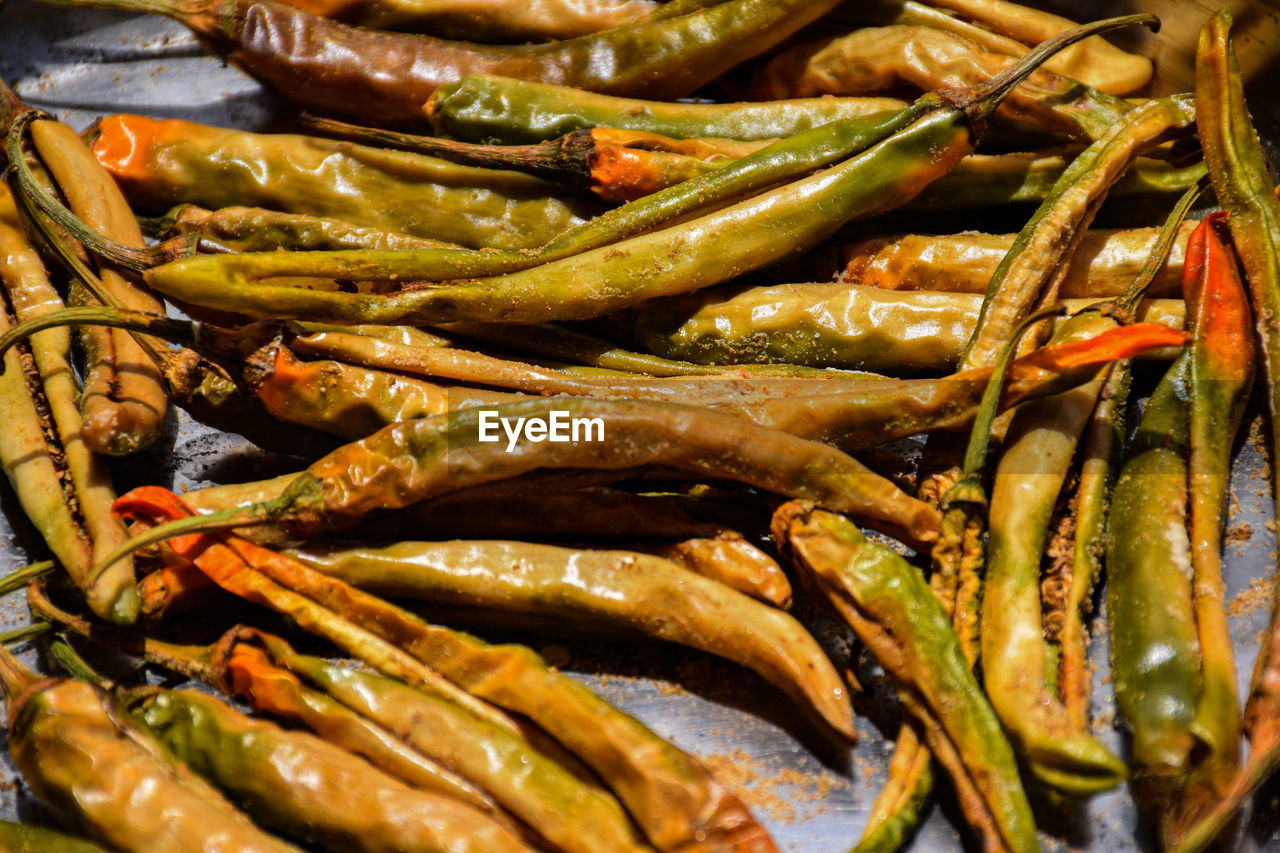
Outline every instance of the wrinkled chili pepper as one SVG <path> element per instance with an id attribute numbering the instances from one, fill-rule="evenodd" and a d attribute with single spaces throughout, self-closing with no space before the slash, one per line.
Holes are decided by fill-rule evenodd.
<path id="1" fill-rule="evenodd" d="M 892 291 L 855 284 L 826 282 L 753 286 L 733 285 L 657 300 L 616 317 L 614 325 L 644 349 L 664 357 L 705 364 L 767 363 L 771 362 L 892 372 L 953 368 L 977 324 L 983 298 L 975 294 L 926 291 Z M 1183 303 L 1175 300 L 1155 300 L 1143 304 L 1141 320 L 1181 328 Z M 1082 309 L 1089 301 L 1067 300 L 1069 310 Z"/>
<path id="2" fill-rule="evenodd" d="M 1228 214 L 1227 227 L 1245 277 L 1253 307 L 1258 350 L 1266 379 L 1273 448 L 1280 444 L 1280 334 L 1277 329 L 1280 312 L 1280 205 L 1274 193 L 1267 164 L 1247 109 L 1239 67 L 1229 35 L 1233 17 L 1224 10 L 1211 17 L 1201 30 L 1196 55 L 1196 97 L 1199 133 L 1217 198 Z M 1280 608 L 1275 606 L 1256 660 L 1242 726 L 1251 744 L 1248 759 L 1229 790 L 1198 823 L 1185 829 L 1177 840 L 1177 851 L 1204 850 L 1233 819 L 1241 804 L 1280 767 L 1280 728 L 1274 723 L 1280 716 L 1280 692 L 1276 672 L 1280 654 Z"/>
<path id="3" fill-rule="evenodd" d="M 950 87 L 978 85 L 1017 61 L 1006 55 L 986 52 L 964 39 L 940 30 L 915 26 L 890 26 L 857 30 L 847 35 L 790 49 L 777 56 L 756 75 L 753 88 L 763 98 L 795 98 L 827 94 L 849 96 L 895 88 L 903 83 L 928 91 Z M 996 115 L 1087 141 L 1096 140 L 1134 107 L 1126 101 L 1041 69 L 1012 91 Z"/>
<path id="4" fill-rule="evenodd" d="M 784 505 L 774 516 L 775 537 L 792 558 L 807 582 L 830 603 L 870 649 L 889 674 L 909 713 L 920 722 L 925 741 L 952 778 L 966 814 L 988 849 L 1040 850 L 1029 805 L 1023 791 L 1013 753 L 966 660 L 946 612 L 918 570 L 894 552 L 866 540 L 855 525 L 842 516 L 796 501 Z"/>
<path id="5" fill-rule="evenodd" d="M 449 244 L 373 227 L 356 225 L 343 220 L 240 206 L 209 210 L 193 205 L 179 205 L 164 216 L 148 223 L 155 234 L 163 239 L 196 235 L 200 251 L 239 253 L 259 251 L 306 251 L 369 248 L 379 249 L 458 248 Z"/>
<path id="6" fill-rule="evenodd" d="M 413 280 L 423 278 L 414 253 L 284 253 L 186 258 L 148 271 L 148 282 L 158 290 L 184 302 L 257 315 L 355 322 L 445 322 L 457 320 L 520 322 L 589 318 L 656 296 L 698 289 L 760 267 L 820 242 L 846 221 L 896 207 L 950 169 L 975 145 L 975 134 L 1005 92 L 1047 55 L 1072 40 L 1122 24 L 1152 21 L 1149 17 L 1135 16 L 1086 26 L 1036 49 L 1020 64 L 975 92 L 961 93 L 955 107 L 939 103 L 901 131 L 835 167 L 690 221 L 531 269 L 474 281 L 407 289 L 388 296 L 313 291 L 269 284 L 260 280 L 271 275 L 332 276 L 347 280 Z M 735 238 L 730 244 L 717 236 L 732 232 Z"/>
<path id="7" fill-rule="evenodd" d="M 1048 548 L 1050 522 L 1080 436 L 1095 407 L 1107 376 L 1104 369 L 1094 380 L 1062 394 L 1040 399 L 1018 410 L 1010 425 L 992 487 L 987 591 L 983 602 L 982 641 L 985 684 L 993 706 L 1035 777 L 1054 792 L 1079 798 L 1116 786 L 1125 776 L 1124 765 L 1082 726 L 1074 724 L 1060 700 L 1056 664 L 1050 651 L 1059 639 L 1069 575 L 1065 557 L 1056 555 L 1048 577 L 1041 583 L 1041 562 Z M 1167 219 L 1143 271 L 1124 295 L 1095 310 L 1085 310 L 1054 332 L 1054 344 L 1106 330 L 1129 319 L 1176 237 L 1179 225 L 1200 193 L 1194 190 L 1184 194 Z"/>
<path id="8" fill-rule="evenodd" d="M 191 690 L 166 690 L 148 687 L 121 694 L 127 713 L 180 760 L 241 805 L 259 822 L 322 849 L 386 853 L 416 851 L 471 853 L 532 850 L 511 831 L 468 803 L 413 788 L 373 767 L 369 762 L 309 733 L 289 731 L 267 721 L 248 717 L 215 697 Z M 623 843 L 615 849 L 639 852 L 643 848 Z"/>
<path id="9" fill-rule="evenodd" d="M 1077 25 L 1074 21 L 1040 10 L 1001 0 L 933 0 L 928 4 L 905 0 L 873 0 L 860 4 L 841 4 L 831 16 L 837 20 L 882 26 L 894 24 L 932 27 L 954 33 L 990 52 L 1022 56 L 1027 47 Z M 1046 68 L 1113 95 L 1128 94 L 1149 83 L 1154 66 L 1148 58 L 1123 51 L 1100 37 L 1089 39 L 1066 50 L 1046 64 Z"/>
<path id="10" fill-rule="evenodd" d="M 961 355 L 961 368 L 988 363 L 1007 339 L 1011 329 L 1036 305 L 1056 301 L 1066 267 L 1059 261 L 1071 257 L 1111 185 L 1139 153 L 1184 128 L 1195 119 L 1190 99 L 1178 96 L 1150 101 L 1127 114 L 1073 161 L 1017 238 L 989 282 L 977 329 Z"/>
<path id="11" fill-rule="evenodd" d="M 1017 235 L 996 235 L 968 232 L 944 236 L 913 234 L 866 238 L 841 246 L 842 281 L 885 289 L 983 293 L 999 264 L 1012 247 Z M 1139 273 L 1159 232 L 1158 227 L 1120 230 L 1088 229 L 1079 243 L 1060 285 L 1060 296 L 1067 299 L 1120 296 Z M 1148 290 L 1149 295 L 1164 297 L 1180 293 L 1185 243 L 1195 223 L 1184 224 L 1166 263 Z"/>
<path id="12" fill-rule="evenodd" d="M 1177 359 L 1151 396 L 1115 487 L 1109 521 L 1107 612 L 1112 648 L 1112 669 L 1118 709 L 1133 732 L 1132 759 L 1134 792 L 1139 802 L 1154 815 L 1169 815 L 1184 784 L 1195 739 L 1191 728 L 1199 692 L 1199 652 L 1193 605 L 1191 551 L 1187 530 L 1187 460 L 1190 351 Z"/>
<path id="13" fill-rule="evenodd" d="M 168 544 L 227 590 L 274 609 L 287 609 L 299 624 L 340 643 L 357 633 L 366 635 L 358 654 L 381 671 L 399 675 L 401 665 L 386 655 L 405 656 L 434 667 L 482 700 L 528 716 L 601 776 L 626 806 L 652 844 L 660 850 L 730 849 L 772 851 L 772 842 L 736 799 L 722 788 L 692 758 L 660 739 L 637 721 L 616 710 L 577 682 L 546 666 L 530 649 L 516 646 L 490 646 L 461 633 L 430 624 L 390 604 L 309 569 L 305 565 L 233 536 L 195 533 L 170 539 Z M 191 511 L 176 496 L 156 487 L 142 487 L 117 504 L 117 511 L 151 522 L 168 520 L 166 527 L 190 517 Z M 371 656 L 369 640 L 376 640 L 383 648 Z"/>
<path id="14" fill-rule="evenodd" d="M 969 668 L 976 668 L 979 651 L 979 610 L 984 569 L 987 497 L 981 481 L 1003 383 L 1019 338 L 1040 316 L 1024 322 L 998 358 L 975 417 L 961 469 L 938 503 L 944 514 L 939 538 L 930 552 L 933 570 L 928 583 L 949 619 Z M 922 739 L 920 722 L 907 717 L 898 732 L 887 779 L 856 849 L 857 853 L 875 853 L 899 849 L 918 824 L 933 787 L 933 768 L 930 754 Z M 985 819 L 980 816 L 975 824 L 982 828 Z"/>
<path id="15" fill-rule="evenodd" d="M 6 648 L 0 647 L 0 682 L 8 708 L 8 743 L 10 755 L 38 799 L 60 812 L 72 826 L 118 850 L 145 853 L 210 853 L 231 848 L 251 853 L 297 853 L 297 848 L 262 832 L 212 788 L 170 757 L 157 742 L 123 719 L 110 696 L 86 682 L 67 679 L 41 679 L 21 665 Z"/>
<path id="16" fill-rule="evenodd" d="M 849 702 L 840 677 L 812 637 L 793 617 L 662 558 L 632 552 L 581 550 L 518 542 L 457 540 L 442 543 L 406 542 L 375 546 L 347 542 L 306 544 L 286 552 L 314 569 L 375 595 L 553 616 L 560 620 L 583 620 L 618 625 L 724 657 L 756 671 L 846 738 L 856 739 Z"/>
<path id="17" fill-rule="evenodd" d="M 542 180 L 505 171 L 468 167 L 409 152 L 384 150 L 337 140 L 291 134 L 262 134 L 213 127 L 175 119 L 159 120 L 133 115 L 113 115 L 99 120 L 93 132 L 92 150 L 99 163 L 116 179 L 133 204 L 157 210 L 186 202 L 214 208 L 236 205 L 259 206 L 291 213 L 331 217 L 424 238 L 475 247 L 521 249 L 537 247 L 597 213 L 592 206 L 557 196 L 555 188 Z"/>
<path id="18" fill-rule="evenodd" d="M 1237 772 L 1241 728 L 1234 657 L 1227 617 L 1221 555 L 1223 524 L 1226 516 L 1231 450 L 1252 385 L 1254 358 L 1252 319 L 1244 286 L 1236 270 L 1236 257 L 1217 232 L 1226 214 L 1212 214 L 1191 234 L 1185 280 L 1193 338 L 1191 345 L 1188 484 L 1195 623 L 1199 642 L 1201 684 L 1193 727 L 1204 747 L 1193 755 L 1191 771 L 1174 816 L 1166 821 L 1167 847 L 1174 847 L 1187 828 L 1219 803 L 1230 788 Z"/>
<path id="19" fill-rule="evenodd" d="M 598 127 L 576 130 L 552 140 L 528 145 L 481 145 L 370 128 L 326 119 L 313 119 L 308 123 L 318 130 L 368 145 L 380 145 L 474 166 L 509 169 L 541 177 L 579 193 L 590 193 L 608 202 L 632 201 L 703 174 L 725 168 L 737 160 L 769 145 L 773 140 L 747 142 L 716 138 L 677 139 L 647 132 Z M 977 208 L 1043 199 L 1066 166 L 1069 157 L 1057 151 L 992 155 L 970 155 L 902 208 L 908 210 L 943 210 Z M 1202 177 L 1206 168 L 1200 163 L 1177 169 L 1160 160 L 1142 160 L 1124 174 L 1112 190 L 1115 195 L 1181 191 Z"/>
<path id="20" fill-rule="evenodd" d="M 276 92 L 311 109 L 367 121 L 408 123 L 423 120 L 421 106 L 437 87 L 478 71 L 576 86 L 608 94 L 672 99 L 686 95 L 739 63 L 771 47 L 833 7 L 838 0 L 727 0 L 681 15 L 556 42 L 514 46 L 479 45 L 410 34 L 390 33 L 343 25 L 270 0 L 52 0 L 60 5 L 125 9 L 167 15 L 189 27 L 211 48 Z"/>
<path id="21" fill-rule="evenodd" d="M 108 511 L 115 496 L 107 473 L 83 441 L 82 418 L 76 407 L 77 389 L 69 358 L 69 337 L 64 329 L 42 331 L 4 355 L 0 392 L 6 419 L 0 446 L 0 461 L 21 505 L 63 567 L 77 583 L 93 611 L 114 622 L 127 623 L 136 619 L 139 604 L 130 560 L 97 574 L 92 567 L 104 550 L 114 550 L 128 535 Z M 22 234 L 13 197 L 6 188 L 0 188 L 0 295 L 3 301 L 0 323 L 6 330 L 17 322 L 47 315 L 63 307 L 34 250 Z"/>
<path id="22" fill-rule="evenodd" d="M 721 104 L 646 101 L 599 94 L 579 89 L 486 74 L 473 74 L 435 90 L 423 108 L 438 135 L 466 141 L 494 144 L 531 144 L 592 127 L 606 127 L 655 133 L 676 138 L 714 137 L 743 140 L 775 139 L 798 134 L 832 122 L 865 119 L 869 126 L 908 106 L 895 98 L 819 98 Z"/>
<path id="23" fill-rule="evenodd" d="M 158 373 L 148 354 L 130 334 L 119 330 L 86 329 L 77 330 L 86 353 L 85 385 L 80 403 L 84 421 L 82 430 L 86 445 L 95 452 L 119 456 L 133 453 L 151 444 L 160 434 L 168 405 Z M 143 246 L 143 236 L 122 194 L 72 129 L 47 115 L 28 108 L 0 81 L 0 125 L 20 143 L 24 133 L 29 133 L 32 151 L 70 207 L 89 227 L 113 240 L 132 246 Z M 136 277 L 107 263 L 96 265 L 101 286 L 117 306 L 143 311 L 163 312 L 163 303 L 142 287 Z M 72 301 L 93 303 L 94 296 L 72 287 Z M 22 160 L 13 146 L 9 147 L 11 161 Z"/>
<path id="24" fill-rule="evenodd" d="M 586 853 L 612 845 L 635 848 L 639 844 L 620 805 L 601 789 L 582 780 L 520 734 L 492 724 L 457 705 L 385 676 L 295 652 L 284 640 L 252 628 L 234 627 L 211 646 L 178 646 L 149 638 L 106 636 L 99 627 L 56 607 L 36 584 L 27 593 L 34 613 L 98 642 L 141 650 L 147 660 L 210 684 L 249 703 L 255 710 L 304 726 L 346 750 L 361 755 L 387 773 L 415 787 L 424 787 L 491 810 L 496 802 L 560 849 Z"/>

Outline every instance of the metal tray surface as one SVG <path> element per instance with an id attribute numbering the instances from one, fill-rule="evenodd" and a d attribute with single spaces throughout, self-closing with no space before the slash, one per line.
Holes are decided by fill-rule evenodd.
<path id="1" fill-rule="evenodd" d="M 784 851 L 811 853 L 847 851 L 857 840 L 885 776 L 898 714 L 876 694 L 859 702 L 859 744 L 851 749 L 834 745 L 796 713 L 792 703 L 753 674 L 721 660 L 665 644 L 611 642 L 542 633 L 502 634 L 480 631 L 490 638 L 524 640 L 669 739 L 706 760 L 724 781 L 738 788 Z M 209 56 L 183 26 L 160 18 L 113 12 L 69 11 L 22 0 L 10 0 L 0 12 L 0 73 L 27 103 L 47 109 L 79 129 L 103 114 L 128 111 L 254 129 L 275 127 L 282 106 L 245 75 Z M 1225 553 L 1228 596 L 1235 604 L 1231 623 L 1243 691 L 1270 611 L 1272 575 L 1276 559 L 1264 424 L 1256 403 L 1250 410 L 1234 462 L 1229 527 L 1235 534 Z M 298 469 L 303 463 L 264 452 L 237 436 L 213 432 L 178 413 L 157 448 L 112 463 L 118 491 L 146 482 L 181 489 Z M 1149 829 L 1141 824 L 1126 789 L 1090 800 L 1043 836 L 1046 848 L 1124 851 L 1153 848 Z M 1188 48 L 1211 5 L 1179 0 L 1171 25 L 1160 37 L 1143 37 L 1161 64 L 1157 86 L 1167 91 L 1185 86 Z M 7 483 L 0 485 L 0 574 L 44 553 Z M 1105 631 L 1101 617 L 1095 618 L 1091 658 L 1096 667 L 1093 715 L 1098 735 L 1115 750 L 1124 750 L 1122 734 L 1115 727 Z M 1269 4 L 1234 4 L 1249 12 L 1239 42 L 1248 67 L 1264 80 L 1274 57 L 1276 9 Z M 57 820 L 32 798 L 5 753 L 0 760 L 0 817 L 56 825 Z M 963 850 L 955 804 L 944 798 L 935 806 L 909 849 L 918 851 Z M 1275 785 L 1265 791 L 1240 842 L 1241 850 L 1280 849 L 1280 818 Z M 838 661 L 865 673 L 869 668 L 847 633 L 823 618 L 800 612 Z M 8 630 L 30 620 L 20 595 L 0 602 L 0 629 Z M 1118 11 L 1113 3 L 1059 4 L 1058 11 L 1083 17 Z M 1269 131 L 1278 112 L 1276 92 L 1263 92 L 1263 102 L 1250 102 Z M 1169 12 L 1176 4 L 1139 2 L 1124 5 Z M 25 660 L 53 671 L 29 649 Z"/>

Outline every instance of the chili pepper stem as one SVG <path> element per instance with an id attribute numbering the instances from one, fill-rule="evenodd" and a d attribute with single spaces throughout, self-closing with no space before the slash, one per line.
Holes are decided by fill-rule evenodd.
<path id="1" fill-rule="evenodd" d="M 72 677 L 78 680 L 85 681 L 105 691 L 111 690 L 115 686 L 114 682 L 99 673 L 91 666 L 75 651 L 67 641 L 61 638 L 56 638 L 49 643 L 49 652 L 56 662 Z"/>
<path id="2" fill-rule="evenodd" d="M 0 580 L 0 597 L 8 595 L 27 586 L 36 579 L 46 576 L 56 568 L 56 562 L 49 560 L 30 564 L 14 570 Z"/>
<path id="3" fill-rule="evenodd" d="M 0 359 L 17 343 L 42 330 L 63 326 L 80 325 L 98 325 L 137 331 L 186 346 L 195 346 L 198 341 L 198 325 L 189 321 L 176 320 L 147 312 L 103 306 L 85 306 L 65 309 L 27 320 L 15 326 L 0 338 Z M 4 371 L 4 366 L 0 363 L 0 376 Z"/>
<path id="4" fill-rule="evenodd" d="M 41 620 L 25 626 L 0 634 L 0 644 L 7 646 L 44 636 L 55 630 L 52 623 Z"/>
<path id="5" fill-rule="evenodd" d="M 18 697 L 32 685 L 42 680 L 39 676 L 23 665 L 8 649 L 5 645 L 0 644 L 0 691 L 11 708 L 11 717 L 13 706 Z"/>

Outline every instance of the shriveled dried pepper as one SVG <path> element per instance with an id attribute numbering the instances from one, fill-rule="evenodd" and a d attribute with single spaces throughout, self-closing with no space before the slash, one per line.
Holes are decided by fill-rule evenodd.
<path id="1" fill-rule="evenodd" d="M 421 106 L 437 87 L 478 71 L 576 86 L 608 94 L 674 99 L 683 96 L 743 61 L 775 45 L 834 6 L 838 0 L 727 0 L 684 14 L 557 42 L 514 46 L 481 45 L 346 26 L 270 0 L 52 0 L 60 5 L 126 9 L 171 16 L 191 29 L 211 48 L 280 94 L 313 109 L 381 123 L 422 121 Z M 375 65 L 366 58 L 380 57 Z"/>
<path id="2" fill-rule="evenodd" d="M 633 552 L 568 549 L 554 546 L 495 540 L 436 542 L 402 542 L 374 547 L 350 542 L 306 544 L 286 552 L 320 572 L 372 593 L 391 598 L 407 598 L 618 625 L 715 654 L 751 668 L 847 738 L 855 738 L 851 708 L 840 677 L 812 637 L 791 616 L 662 558 Z"/>
<path id="3" fill-rule="evenodd" d="M 122 525 L 110 516 L 109 505 L 116 498 L 106 471 L 84 443 L 74 375 L 69 360 L 69 337 L 64 329 L 43 331 L 4 355 L 4 372 L 0 379 L 0 395 L 7 420 L 0 446 L 0 460 L 23 508 L 63 566 L 80 587 L 91 608 L 104 618 L 125 624 L 136 619 L 139 603 L 130 560 L 98 573 L 93 568 L 105 550 L 113 550 L 128 537 Z M 7 188 L 0 188 L 0 279 L 3 301 L 0 323 L 6 330 L 17 322 L 44 316 L 63 308 L 57 294 L 49 282 L 37 254 L 23 236 L 13 198 Z"/>
<path id="4" fill-rule="evenodd" d="M 383 656 L 392 650 L 428 664 L 480 698 L 526 715 L 597 772 L 616 793 L 654 846 L 662 850 L 730 849 L 772 851 L 774 845 L 741 804 L 689 756 L 663 741 L 637 721 L 616 710 L 577 682 L 546 666 L 531 650 L 516 646 L 490 646 L 463 634 L 428 623 L 403 610 L 311 570 L 304 565 L 231 535 L 193 534 L 169 539 L 169 545 L 225 588 L 263 605 L 289 611 L 307 630 L 322 630 L 333 640 L 358 631 L 385 644 L 384 652 L 367 661 L 381 670 L 400 668 Z M 167 528 L 188 518 L 191 511 L 176 496 L 155 487 L 144 487 L 116 504 L 119 511 L 150 522 L 167 520 Z M 310 620 L 319 611 L 329 614 L 320 621 Z M 326 625 L 342 629 L 342 635 L 326 630 Z"/>
<path id="5" fill-rule="evenodd" d="M 24 668 L 7 649 L 0 648 L 0 681 L 8 707 L 9 753 L 38 798 L 63 814 L 71 825 L 116 849 L 141 853 L 211 853 L 232 848 L 250 853 L 297 853 L 297 848 L 262 831 L 211 787 L 171 758 L 155 740 L 123 720 L 112 698 L 87 682 L 65 679 L 42 679 Z"/>
<path id="6" fill-rule="evenodd" d="M 774 139 L 794 135 L 834 121 L 865 119 L 870 124 L 883 120 L 885 114 L 905 108 L 908 104 L 893 98 L 819 98 L 720 104 L 649 101 L 598 94 L 580 89 L 486 74 L 472 74 L 435 90 L 423 108 L 438 135 L 474 142 L 494 144 L 527 144 L 555 138 L 574 131 L 597 126 L 649 132 L 677 138 L 717 137 L 744 140 Z"/>
<path id="7" fill-rule="evenodd" d="M 193 205 L 179 205 L 164 216 L 146 223 L 163 239 L 195 235 L 200 250 L 209 252 L 302 251 L 368 248 L 385 249 L 437 248 L 457 247 L 446 243 L 368 226 L 357 225 L 338 219 L 238 206 L 209 210 Z"/>

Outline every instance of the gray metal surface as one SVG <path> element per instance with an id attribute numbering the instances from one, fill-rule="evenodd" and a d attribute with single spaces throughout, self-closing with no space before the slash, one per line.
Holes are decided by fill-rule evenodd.
<path id="1" fill-rule="evenodd" d="M 832 744 L 795 713 L 789 701 L 752 674 L 721 661 L 668 646 L 617 644 L 547 635 L 524 638 L 662 734 L 707 760 L 726 782 L 737 785 L 784 850 L 827 853 L 847 850 L 857 839 L 882 782 L 892 744 L 876 726 L 883 725 L 892 739 L 895 712 L 870 697 L 861 704 L 860 744 L 852 750 Z M 277 104 L 244 75 L 207 56 L 184 28 L 163 19 L 116 13 L 70 12 L 21 0 L 11 0 L 0 12 L 0 73 L 28 103 L 49 109 L 79 128 L 101 114 L 129 111 L 251 128 L 270 126 Z M 1246 682 L 1270 606 L 1269 586 L 1275 561 L 1270 491 L 1256 407 L 1249 439 L 1242 443 L 1233 472 L 1232 539 L 1226 554 L 1228 596 L 1237 600 L 1232 622 L 1242 680 Z M 177 489 L 235 477 L 247 479 L 290 467 L 289 461 L 267 455 L 237 437 L 212 433 L 182 416 L 175 418 L 160 448 L 113 465 L 119 488 L 150 481 Z M 1137 823 L 1131 800 L 1124 790 L 1094 799 L 1044 837 L 1048 847 L 1116 851 L 1150 848 L 1149 835 Z M 44 554 L 5 483 L 0 489 L 0 573 Z M 1095 665 L 1094 717 L 1099 736 L 1119 751 L 1124 740 L 1112 724 L 1114 709 L 1108 675 L 1106 638 L 1098 619 L 1092 652 Z M 0 817 L 51 821 L 16 779 L 6 754 L 0 761 Z M 915 850 L 960 850 L 954 806 L 944 800 L 933 812 L 912 845 Z M 842 631 L 817 617 L 806 617 L 842 664 L 853 645 Z M 1275 830 L 1275 816 L 1263 814 L 1242 842 L 1247 849 L 1267 845 Z M 19 596 L 0 603 L 0 628 L 14 627 L 28 619 Z M 1262 108 L 1269 118 L 1273 101 Z M 1195 3 L 1196 22 L 1204 17 Z"/>

